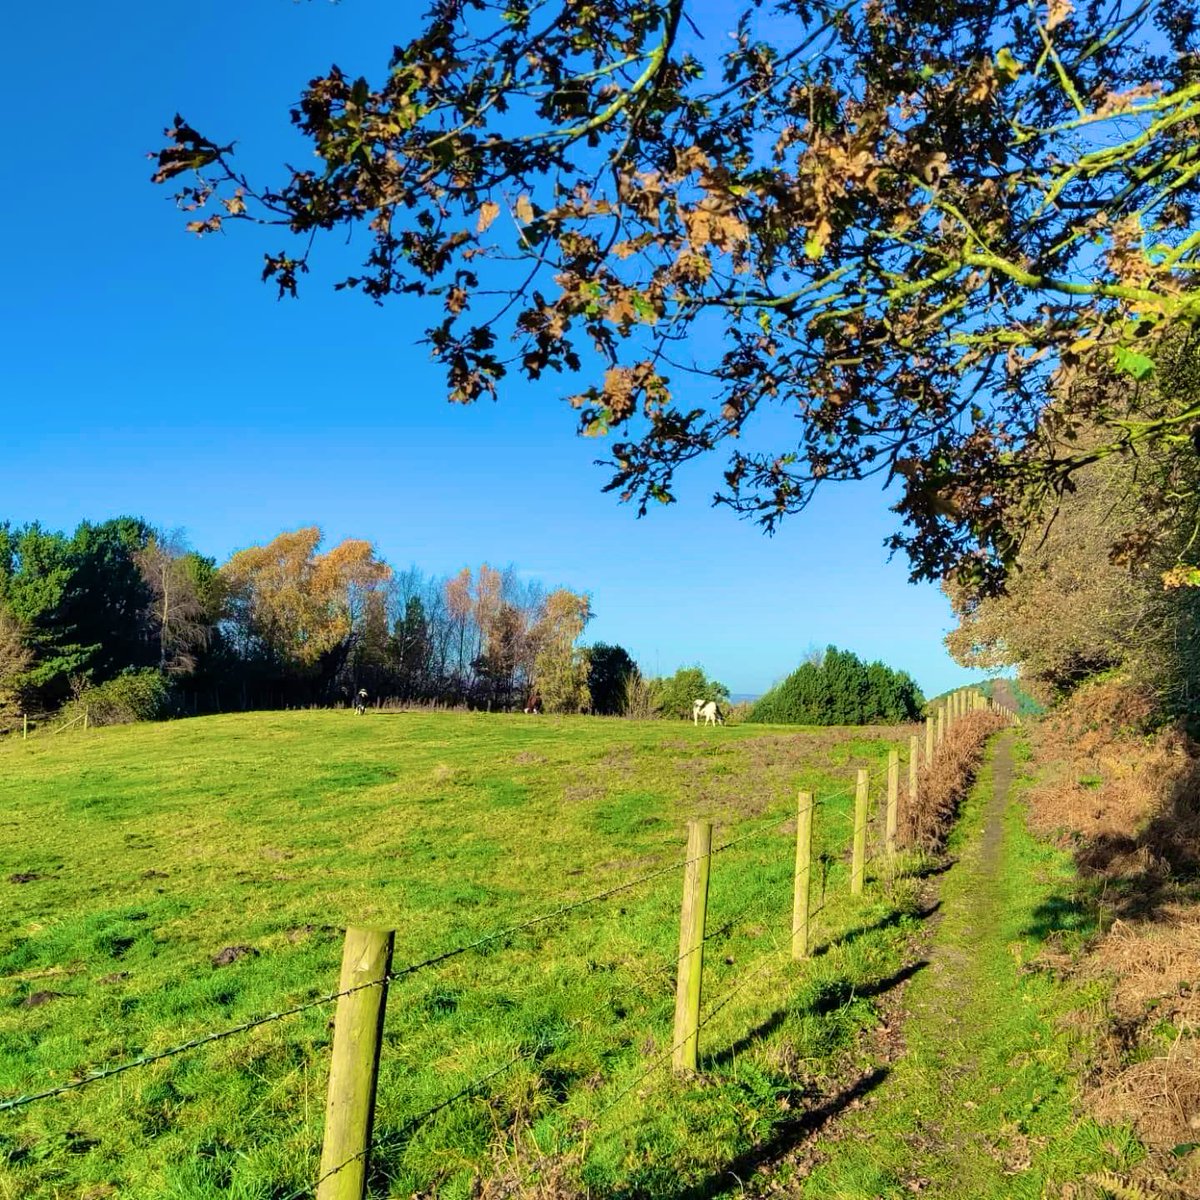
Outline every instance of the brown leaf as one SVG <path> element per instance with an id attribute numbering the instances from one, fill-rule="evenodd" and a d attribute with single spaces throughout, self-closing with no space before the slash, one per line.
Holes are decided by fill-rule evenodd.
<path id="1" fill-rule="evenodd" d="M 1074 7 L 1070 0 L 1048 0 L 1046 28 L 1050 32 L 1066 20 L 1074 11 Z"/>
<path id="2" fill-rule="evenodd" d="M 483 203 L 480 209 L 477 225 L 477 232 L 482 233 L 487 230 L 499 214 L 500 208 L 499 204 L 489 199 Z"/>

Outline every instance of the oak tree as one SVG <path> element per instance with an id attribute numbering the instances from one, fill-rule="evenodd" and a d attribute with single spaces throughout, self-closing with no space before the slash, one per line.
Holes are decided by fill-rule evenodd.
<path id="1" fill-rule="evenodd" d="M 639 508 L 674 500 L 676 471 L 698 456 L 722 456 L 725 481 L 714 498 L 772 528 L 827 482 L 875 475 L 897 484 L 900 526 L 891 539 L 921 578 L 956 570 L 981 585 L 999 583 L 1027 528 L 1087 460 L 1154 442 L 1191 455 L 1200 403 L 1159 419 L 1115 414 L 1070 399 L 1042 420 L 1050 383 L 1070 397 L 1072 379 L 1101 363 L 1140 378 L 1154 372 L 1160 338 L 1200 317 L 1200 230 L 1194 217 L 1200 166 L 1200 84 L 1197 0 L 741 0 L 733 32 L 698 0 L 436 0 L 370 76 L 333 67 L 304 86 L 290 119 L 317 159 L 263 182 L 242 173 L 227 130 L 210 136 L 177 115 L 153 178 L 174 184 L 196 235 L 242 221 L 275 228 L 262 276 L 293 296 L 319 247 L 361 232 L 362 262 L 338 283 L 380 302 L 401 294 L 424 298 L 428 341 L 458 403 L 493 395 L 509 376 L 560 375 L 584 433 L 611 435 L 609 488 Z M 1103 445 L 1076 449 L 1069 438 L 1081 416 L 1104 430 Z"/>

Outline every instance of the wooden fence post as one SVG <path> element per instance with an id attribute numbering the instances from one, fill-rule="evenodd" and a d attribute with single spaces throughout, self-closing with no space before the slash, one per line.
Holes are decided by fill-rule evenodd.
<path id="1" fill-rule="evenodd" d="M 90 720 L 90 707 L 85 705 L 85 708 L 83 718 L 83 727 L 85 731 L 89 728 Z"/>
<path id="2" fill-rule="evenodd" d="M 387 982 L 394 942 L 394 931 L 347 928 L 338 991 L 351 993 L 340 997 L 336 1012 L 317 1200 L 365 1200 L 379 1059 L 385 1013 Z"/>
<path id="3" fill-rule="evenodd" d="M 910 813 L 915 813 L 918 797 L 919 739 L 913 734 L 910 738 L 909 753 L 908 786 L 908 802 Z"/>
<path id="4" fill-rule="evenodd" d="M 933 760 L 935 749 L 935 718 L 931 715 L 926 716 L 925 733 L 925 764 L 928 769 Z"/>
<path id="5" fill-rule="evenodd" d="M 705 931 L 711 851 L 712 825 L 708 821 L 693 820 L 688 823 L 688 839 L 681 914 L 679 957 L 673 1045 L 673 1066 L 676 1071 L 696 1071 L 698 1062 L 698 1035 Z"/>
<path id="6" fill-rule="evenodd" d="M 854 820 L 853 851 L 851 879 L 851 895 L 858 895 L 862 893 L 864 883 L 868 818 L 869 776 L 866 769 L 859 769 L 857 775 Z"/>
<path id="7" fill-rule="evenodd" d="M 808 956 L 808 928 L 811 870 L 811 841 L 814 798 L 812 793 L 801 791 L 798 797 L 792 937 L 792 958 L 797 961 Z"/>
<path id="8" fill-rule="evenodd" d="M 945 706 L 940 706 L 938 710 L 936 734 L 936 742 L 939 749 L 945 737 Z"/>
<path id="9" fill-rule="evenodd" d="M 888 858 L 894 857 L 898 820 L 899 784 L 900 767 L 898 750 L 889 751 L 887 779 L 886 835 L 885 841 Z"/>
<path id="10" fill-rule="evenodd" d="M 22 714 L 23 721 L 22 736 L 22 740 L 26 740 L 28 732 L 28 716 L 26 712 Z"/>

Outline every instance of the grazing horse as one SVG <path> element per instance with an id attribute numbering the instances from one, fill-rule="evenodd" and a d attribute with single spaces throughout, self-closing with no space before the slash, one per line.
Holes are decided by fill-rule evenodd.
<path id="1" fill-rule="evenodd" d="M 696 699 L 693 704 L 693 723 L 699 725 L 699 717 L 703 716 L 705 725 L 715 725 L 724 723 L 717 702 L 710 700 L 706 702 L 702 699 Z"/>
<path id="2" fill-rule="evenodd" d="M 356 715 L 364 715 L 367 707 L 368 693 L 365 688 L 359 690 L 355 698 L 355 711 Z"/>
<path id="3" fill-rule="evenodd" d="M 535 691 L 528 696 L 524 710 L 525 714 L 540 714 L 543 710 L 542 700 L 539 693 Z"/>

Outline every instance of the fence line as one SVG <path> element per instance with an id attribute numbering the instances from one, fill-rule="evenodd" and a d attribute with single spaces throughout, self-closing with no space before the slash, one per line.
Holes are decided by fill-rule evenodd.
<path id="1" fill-rule="evenodd" d="M 689 868 L 748 841 L 773 834 L 800 815 L 792 814 L 749 829 L 712 848 L 703 836 L 696 843 L 707 845 L 707 849 L 528 919 L 396 969 L 387 968 L 379 978 L 264 1015 L 110 1067 L 92 1071 L 80 1078 L 54 1087 L 0 1101 L 0 1112 L 9 1111 L 86 1087 L 95 1082 L 175 1056 L 348 997 L 369 988 L 384 987 L 388 983 L 451 960 L 476 949 L 556 919 L 680 870 Z M 771 933 L 775 946 L 724 995 L 701 1014 L 699 989 L 696 976 L 691 979 L 689 1005 L 694 1005 L 686 1035 L 656 1059 L 593 1118 L 598 1121 L 691 1040 L 698 1052 L 698 1034 L 726 1007 L 786 954 L 788 947 L 780 947 Z M 366 1147 L 322 1173 L 314 1185 L 294 1194 L 289 1200 L 297 1200 L 369 1155 L 372 1149 L 383 1149 L 400 1137 L 409 1137 L 420 1124 L 451 1104 L 477 1092 L 485 1084 L 525 1059 L 535 1058 L 544 1047 L 540 1045 L 532 1051 L 521 1050 L 507 1062 L 471 1082 L 465 1088 L 404 1122 L 400 1128 L 379 1139 L 372 1139 L 367 1116 Z M 810 816 L 815 809 L 856 794 L 855 813 L 849 814 L 856 843 L 861 834 L 872 834 L 874 822 L 868 812 L 861 831 L 856 810 L 870 803 L 881 778 L 897 773 L 898 752 L 891 752 L 889 763 L 871 774 L 859 768 L 857 784 L 823 796 L 810 795 L 802 815 Z M 709 934 L 705 932 L 707 890 L 705 886 L 690 943 L 677 957 L 638 977 L 641 983 L 674 969 L 693 955 L 702 956 L 705 944 L 729 933 L 751 912 L 764 911 L 772 904 L 771 896 L 757 899 L 726 920 Z M 939 734 L 978 710 L 1000 708 L 963 693 L 961 699 L 938 708 Z M 851 873 L 851 891 L 856 895 L 865 881 L 866 865 L 880 858 L 880 837 L 870 836 L 870 853 L 856 854 L 856 864 Z M 794 941 L 800 929 L 830 905 L 823 883 L 821 902 L 815 909 L 805 900 L 803 917 L 797 924 L 797 913 L 793 913 L 790 943 L 794 958 L 807 956 L 807 946 L 797 955 Z M 378 1021 L 382 1029 L 384 1003 L 378 1005 Z M 677 995 L 677 1035 L 680 1028 L 680 1002 Z M 371 1107 L 374 1102 L 374 1075 L 370 1081 Z M 885 809 L 876 801 L 875 816 L 881 816 Z M 795 872 L 798 878 L 802 867 L 798 852 Z M 943 741 L 939 736 L 935 748 L 935 759 Z M 810 862 L 804 862 L 803 871 L 811 873 Z M 925 767 L 930 766 L 927 742 Z M 336 1195 L 360 1194 L 338 1191 Z M 685 982 L 681 971 L 679 987 Z M 685 925 L 688 919 L 685 897 Z"/>
<path id="2" fill-rule="evenodd" d="M 292 1007 L 267 1014 L 218 1031 L 202 1035 L 164 1050 L 140 1056 L 112 1067 L 89 1072 L 85 1077 L 39 1092 L 19 1096 L 0 1102 L 0 1113 L 82 1088 L 98 1081 L 220 1041 L 260 1026 L 276 1022 L 335 1001 L 368 988 L 380 986 L 380 981 L 374 981 L 330 994 Z"/>
<path id="3" fill-rule="evenodd" d="M 403 1133 L 409 1136 L 427 1120 L 452 1104 L 473 1094 L 485 1083 L 509 1070 L 519 1062 L 530 1056 L 521 1051 L 499 1067 L 474 1080 L 460 1091 L 406 1120 L 400 1128 L 378 1139 L 374 1139 L 369 1147 L 351 1156 L 319 1175 L 312 1185 L 308 1185 L 289 1195 L 285 1200 L 299 1200 L 318 1189 L 320 1185 L 376 1150 L 391 1148 L 390 1144 Z"/>

